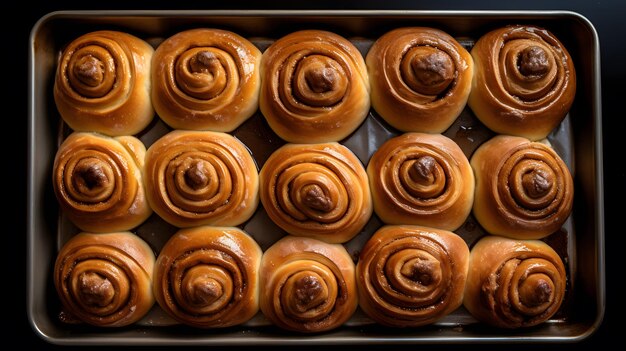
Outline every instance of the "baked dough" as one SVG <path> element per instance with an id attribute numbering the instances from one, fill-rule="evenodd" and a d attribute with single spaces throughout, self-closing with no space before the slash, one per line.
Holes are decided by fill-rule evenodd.
<path id="1" fill-rule="evenodd" d="M 58 62 L 53 92 L 55 103 L 62 118 L 74 131 L 97 132 L 113 136 L 132 135 L 139 133 L 153 120 L 154 112 L 150 96 L 151 81 L 150 76 L 153 48 L 145 41 L 127 33 L 115 31 L 95 31 L 80 36 L 66 46 Z"/>
<path id="2" fill-rule="evenodd" d="M 284 140 L 294 143 L 317 143 L 338 141 L 348 136 L 362 123 L 368 114 L 370 106 L 369 88 L 369 80 L 364 60 L 358 49 L 348 40 L 332 32 L 317 30 L 303 30 L 291 33 L 275 41 L 263 54 L 261 66 L 262 84 L 260 95 L 260 108 L 270 127 Z"/>

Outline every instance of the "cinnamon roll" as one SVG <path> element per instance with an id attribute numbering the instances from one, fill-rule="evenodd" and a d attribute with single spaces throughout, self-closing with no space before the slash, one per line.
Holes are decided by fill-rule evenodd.
<path id="1" fill-rule="evenodd" d="M 53 167 L 53 187 L 61 209 L 74 224 L 82 230 L 92 232 L 110 232 L 131 230 L 141 224 L 153 213 L 147 201 L 142 175 L 146 150 L 142 142 L 133 136 L 110 137 L 94 133 L 74 132 L 67 137 L 60 146 L 56 154 Z"/>
<path id="2" fill-rule="evenodd" d="M 54 283 L 59 297 L 66 311 L 74 317 L 88 324 L 104 327 L 119 327 L 129 325 L 138 321 L 151 309 L 155 302 L 152 290 L 152 281 L 155 258 L 152 249 L 139 237 L 129 232 L 98 234 L 82 232 L 71 238 L 61 249 L 57 256 L 54 268 Z"/>
<path id="3" fill-rule="evenodd" d="M 393 30 L 378 38 L 368 52 L 366 59 L 371 85 L 371 100 L 373 109 L 393 127 L 403 132 L 417 132 L 440 133 L 449 128 L 465 107 L 470 91 L 473 72 L 473 61 L 469 52 L 452 37 L 441 30 L 423 27 L 406 27 Z"/>
<path id="4" fill-rule="evenodd" d="M 344 243 L 359 233 L 372 215 L 372 202 L 366 173 L 359 159 L 345 146 L 334 142 L 321 144 L 287 144 L 275 151 L 267 160 L 260 172 L 260 198 L 265 210 L 270 218 L 281 228 L 292 235 L 310 237 L 332 243 Z"/>
<path id="5" fill-rule="evenodd" d="M 175 130 L 161 137 L 147 150 L 145 171 L 147 197 L 154 211 L 170 224 L 179 227 L 189 227 L 203 225 L 226 226 L 236 226 L 248 220 L 254 213 L 258 204 L 258 173 L 255 161 L 244 144 L 233 136 L 220 132 Z"/>
<path id="6" fill-rule="evenodd" d="M 576 88 L 576 77 L 574 65 L 568 52 L 561 42 L 549 31 L 540 27 L 515 25 L 494 30 L 481 37 L 474 46 L 471 53 L 475 63 L 475 72 L 468 104 L 476 116 L 489 128 L 497 133 L 521 136 L 534 140 L 545 138 L 566 116 L 574 100 Z"/>
<path id="7" fill-rule="evenodd" d="M 241 324 L 252 318 L 259 311 L 259 270 L 262 254 L 261 248 L 248 234 L 236 228 L 202 226 L 193 228 L 182 229 L 173 235 L 160 252 L 156 262 L 154 282 L 154 291 L 157 302 L 166 312 L 181 323 L 200 328 L 220 328 Z"/>
<path id="8" fill-rule="evenodd" d="M 369 112 L 370 103 L 369 92 L 369 80 L 365 63 L 361 54 L 351 42 L 334 33 L 318 30 L 303 30 L 286 35 L 274 42 L 263 54 L 261 63 L 262 85 L 260 95 L 260 109 L 272 129 L 284 140 L 295 143 L 316 143 L 338 141 L 348 136 L 363 122 Z"/>
<path id="9" fill-rule="evenodd" d="M 462 225 L 471 211 L 474 194 L 474 176 L 468 160 L 458 145 L 452 140 L 440 134 L 408 133 L 388 140 L 373 154 L 367 167 L 375 212 L 384 223 L 391 224 L 407 224 L 420 225 L 448 230 L 455 230 Z"/>
<path id="10" fill-rule="evenodd" d="M 258 97 L 260 85 L 259 65 L 261 53 L 251 42 L 235 33 L 223 30 L 203 28 L 183 31 L 172 36 L 160 44 L 154 53 L 152 75 L 152 100 L 156 111 L 162 120 L 174 129 L 210 130 L 224 132 L 230 132 L 255 113 L 258 107 Z"/>
<path id="11" fill-rule="evenodd" d="M 473 207 L 473 214 L 484 229 L 490 233 L 518 239 L 539 239 L 556 232 L 564 223 L 572 211 L 574 191 L 572 177 L 566 165 L 552 148 L 543 143 L 530 141 L 521 137 L 499 135 L 481 145 L 475 152 L 470 161 L 476 177 L 475 197 Z"/>
<path id="12" fill-rule="evenodd" d="M 154 114 L 150 96 L 150 73 L 153 48 L 145 41 L 127 33 L 112 31 L 98 31 L 84 34 L 66 46 L 58 62 L 53 92 L 55 102 L 62 119 L 75 131 L 98 132 L 114 136 L 138 134 L 152 121 Z"/>
<path id="13" fill-rule="evenodd" d="M 566 286 L 566 272 L 561 259 L 555 251 L 544 242 L 536 240 L 515 240 L 497 236 L 486 236 L 477 242 L 471 251 L 469 269 L 464 300 L 464 305 L 469 312 L 480 321 L 500 328 L 517 328 L 537 325 L 550 319 L 559 309 L 564 298 Z"/>
<path id="14" fill-rule="evenodd" d="M 287 236 L 281 239 L 265 251 L 262 259 L 260 273 L 261 290 L 260 305 L 261 310 L 268 319 L 280 328 L 305 333 L 323 332 L 337 328 L 346 322 L 354 313 L 358 305 L 355 277 L 355 268 L 354 263 L 345 248 L 338 244 L 330 244 L 316 239 Z"/>
<path id="15" fill-rule="evenodd" d="M 457 235 L 449 231 L 417 226 L 384 226 L 377 231 L 366 243 L 361 252 L 357 267 L 357 283 L 359 295 L 359 304 L 362 310 L 376 322 L 393 327 L 415 327 L 433 323 L 460 307 L 462 303 L 469 262 L 469 250 L 464 240 Z"/>

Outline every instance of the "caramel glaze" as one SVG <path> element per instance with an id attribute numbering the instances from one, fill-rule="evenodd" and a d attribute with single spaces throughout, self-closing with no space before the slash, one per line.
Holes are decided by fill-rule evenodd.
<path id="1" fill-rule="evenodd" d="M 496 133 L 522 136 L 534 141 L 545 138 L 565 117 L 572 105 L 576 90 L 576 76 L 574 64 L 567 50 L 557 38 L 547 30 L 539 27 L 518 25 L 500 28 L 487 33 L 478 40 L 472 49 L 471 53 L 475 63 L 475 71 L 468 103 L 477 118 Z"/>
<path id="2" fill-rule="evenodd" d="M 152 279 L 155 258 L 151 248 L 139 237 L 129 232 L 97 234 L 82 232 L 71 238 L 59 251 L 54 268 L 54 283 L 65 313 L 85 323 L 103 327 L 121 327 L 137 322 L 151 309 L 155 301 L 152 291 Z"/>
<path id="3" fill-rule="evenodd" d="M 172 129 L 209 130 L 223 132 L 231 132 L 256 112 L 258 105 L 258 98 L 261 79 L 259 68 L 261 53 L 251 42 L 235 33 L 217 29 L 200 28 L 180 32 L 168 38 L 159 45 L 154 54 L 152 74 L 152 99 L 156 112 Z"/>
<path id="4" fill-rule="evenodd" d="M 155 265 L 154 289 L 156 300 L 163 310 L 179 322 L 199 328 L 219 328 L 237 325 L 246 322 L 259 311 L 259 270 L 262 252 L 255 240 L 242 230 L 230 227 L 217 227 L 201 226 L 177 231 L 164 246 L 160 252 Z"/>
<path id="5" fill-rule="evenodd" d="M 451 36 L 440 30 L 423 27 L 406 27 L 393 30 L 378 38 L 367 54 L 366 61 L 371 84 L 372 107 L 393 127 L 404 132 L 443 133 L 455 120 L 464 108 L 470 92 L 473 69 L 473 61 L 471 55 Z"/>
<path id="6" fill-rule="evenodd" d="M 462 303 L 469 262 L 469 248 L 461 237 L 449 231 L 419 226 L 401 225 L 382 226 L 368 241 L 364 246 L 357 265 L 357 281 L 359 296 L 359 305 L 367 315 L 375 321 L 384 325 L 395 327 L 415 327 L 433 323 L 460 307 Z"/>
<path id="7" fill-rule="evenodd" d="M 155 115 L 150 96 L 150 71 L 154 50 L 148 43 L 130 34 L 114 31 L 95 31 L 83 35 L 69 43 L 63 51 L 58 62 L 53 92 L 56 106 L 62 118 L 74 131 L 97 132 L 113 136 L 132 135 L 139 133 L 150 124 Z"/>
<path id="8" fill-rule="evenodd" d="M 61 209 L 76 226 L 83 230 L 93 232 L 107 232 L 131 230 L 145 221 L 153 212 L 148 204 L 143 182 L 143 169 L 146 150 L 142 142 L 135 137 L 127 136 L 114 138 L 94 133 L 75 132 L 68 136 L 58 149 L 53 166 L 53 187 Z"/>
<path id="9" fill-rule="evenodd" d="M 260 304 L 261 311 L 273 323 L 283 329 L 305 333 L 323 332 L 337 328 L 350 319 L 359 304 L 355 279 L 355 265 L 347 251 L 342 245 L 329 243 L 309 238 L 286 236 L 274 243 L 263 255 L 260 272 L 261 291 Z"/>
<path id="10" fill-rule="evenodd" d="M 545 237 L 559 230 L 572 211 L 574 191 L 572 178 L 568 168 L 552 148 L 543 143 L 533 142 L 522 137 L 499 135 L 481 145 L 473 155 L 470 162 L 476 177 L 476 188 L 473 209 L 474 217 L 488 233 L 520 239 L 537 239 Z"/>
<path id="11" fill-rule="evenodd" d="M 472 315 L 481 321 L 497 327 L 506 328 L 530 327 L 544 322 L 553 316 L 559 309 L 564 299 L 566 286 L 566 272 L 562 261 L 558 254 L 546 243 L 536 240 L 517 240 L 496 236 L 486 236 L 477 242 L 471 251 L 469 270 L 464 300 L 464 305 Z"/>
<path id="12" fill-rule="evenodd" d="M 367 116 L 370 107 L 369 80 L 364 60 L 358 49 L 348 40 L 334 33 L 318 30 L 305 30 L 291 33 L 275 41 L 263 54 L 261 66 L 262 84 L 259 103 L 261 111 L 272 129 L 284 140 L 294 143 L 317 143 L 338 141 L 346 137 L 356 129 Z"/>

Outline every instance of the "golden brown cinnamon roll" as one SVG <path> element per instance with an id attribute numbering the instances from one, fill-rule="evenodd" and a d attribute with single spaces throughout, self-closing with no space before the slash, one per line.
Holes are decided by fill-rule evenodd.
<path id="1" fill-rule="evenodd" d="M 284 140 L 295 143 L 314 143 L 338 141 L 346 137 L 360 125 L 368 114 L 370 105 L 369 90 L 369 80 L 365 63 L 361 54 L 351 42 L 340 36 L 331 32 L 316 30 L 304 30 L 289 34 L 276 41 L 262 54 L 261 73 L 263 78 L 260 96 L 260 108 L 271 128 Z"/>
<path id="2" fill-rule="evenodd" d="M 388 140 L 373 154 L 367 168 L 375 211 L 382 221 L 389 224 L 408 224 L 421 225 L 449 230 L 455 230 L 462 225 L 471 211 L 474 194 L 474 176 L 468 160 L 458 145 L 452 140 L 440 134 L 408 133 Z"/>
<path id="3" fill-rule="evenodd" d="M 54 283 L 58 294 L 64 307 L 69 314 L 88 324 L 106 327 L 121 327 L 137 322 L 151 309 L 155 302 L 152 290 L 152 281 L 155 258 L 152 250 L 144 240 L 129 232 L 100 234 L 80 233 L 70 239 L 62 248 L 58 254 L 54 268 Z"/>
<path id="4" fill-rule="evenodd" d="M 58 63 L 54 88 L 54 98 L 59 112 L 64 121 L 75 131 L 98 132 L 114 136 L 135 134 L 143 130 L 153 119 L 154 113 L 150 97 L 150 73 L 153 48 L 143 40 L 126 33 L 114 31 L 96 31 L 84 35 L 69 43 L 63 52 Z"/>
<path id="5" fill-rule="evenodd" d="M 192 29 L 175 34 L 160 44 L 154 53 L 152 75 L 152 101 L 159 117 L 174 129 L 208 130 L 230 132 L 241 124 L 257 110 L 260 81 L 259 67 L 261 52 L 248 40 L 232 32 L 216 29 Z"/>
<path id="6" fill-rule="evenodd" d="M 366 173 L 359 159 L 345 146 L 334 142 L 322 144 L 287 144 L 275 151 L 267 160 L 260 172 L 260 195 L 264 208 L 268 215 L 277 225 L 290 234 L 310 237 L 333 243 L 342 243 L 348 241 L 362 230 L 372 214 L 372 202 Z"/>
<path id="7" fill-rule="evenodd" d="M 468 102 L 475 115 L 489 128 L 497 133 L 521 136 L 534 140 L 545 138 L 566 116 L 574 100 L 576 88 L 576 77 L 574 65 L 568 51 L 556 37 L 546 29 L 537 27 L 516 25 L 493 30 L 480 38 L 473 47 L 471 53 L 475 63 L 475 70 L 472 87 Z"/>
<path id="8" fill-rule="evenodd" d="M 365 313 L 378 323 L 395 327 L 414 327 L 433 323 L 461 306 L 469 262 L 469 250 L 464 240 L 454 233 L 444 230 L 418 226 L 384 226 L 375 233 L 364 246 L 357 265 L 357 283 L 359 295 L 359 304 Z"/>
<path id="9" fill-rule="evenodd" d="M 469 269 L 464 300 L 464 305 L 471 314 L 481 321 L 497 327 L 508 328 L 530 327 L 544 322 L 553 316 L 559 309 L 564 298 L 567 277 L 562 260 L 554 250 L 544 242 L 536 240 L 515 240 L 497 236 L 486 236 L 477 242 L 471 251 Z"/>
<path id="10" fill-rule="evenodd" d="M 157 302 L 167 313 L 180 322 L 191 326 L 203 328 L 216 328 L 232 326 L 246 322 L 259 311 L 259 270 L 262 254 L 261 248 L 248 234 L 236 228 L 202 226 L 193 228 L 182 229 L 172 236 L 159 253 L 156 263 L 154 281 L 154 291 Z"/>
<path id="11" fill-rule="evenodd" d="M 441 30 L 423 27 L 405 27 L 388 32 L 376 40 L 366 56 L 366 61 L 370 79 L 372 108 L 392 126 L 401 131 L 440 133 L 444 131 L 454 122 L 465 106 L 470 92 L 473 70 L 473 61 L 470 53 L 452 37 Z"/>
<path id="12" fill-rule="evenodd" d="M 178 227 L 188 227 L 201 225 L 236 226 L 248 220 L 254 213 L 258 204 L 258 173 L 255 162 L 245 145 L 233 136 L 220 132 L 175 130 L 161 137 L 147 150 L 145 171 L 147 197 L 154 211 L 166 221 Z"/>
<path id="13" fill-rule="evenodd" d="M 352 316 L 358 305 L 355 277 L 355 266 L 349 254 L 342 245 L 332 244 L 309 238 L 285 236 L 264 252 L 260 272 L 261 290 L 260 307 L 264 315 L 278 327 L 289 330 L 309 333 L 326 331 L 339 327 Z"/>
<path id="14" fill-rule="evenodd" d="M 474 153 L 470 162 L 476 176 L 476 185 L 473 212 L 478 221 L 488 233 L 519 239 L 539 239 L 555 232 L 562 226 L 572 211 L 574 190 L 572 178 L 568 168 L 555 151 L 544 143 L 536 142 L 520 137 L 500 135 L 495 137 L 481 145 Z"/>
<path id="15" fill-rule="evenodd" d="M 74 132 L 60 146 L 56 154 L 53 169 L 53 187 L 61 209 L 76 226 L 85 231 L 96 232 L 109 232 L 130 230 L 144 222 L 153 212 L 147 202 L 142 175 L 146 150 L 141 140 L 131 136 L 109 137 L 94 133 Z"/>

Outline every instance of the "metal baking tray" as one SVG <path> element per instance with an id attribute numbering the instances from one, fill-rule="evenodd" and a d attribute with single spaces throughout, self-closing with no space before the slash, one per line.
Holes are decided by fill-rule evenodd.
<path id="1" fill-rule="evenodd" d="M 581 15 L 566 11 L 287 11 L 243 10 L 239 11 L 71 11 L 50 13 L 39 20 L 32 30 L 30 38 L 28 192 L 28 267 L 27 288 L 28 316 L 35 333 L 50 343 L 72 345 L 285 345 L 302 343 L 323 344 L 519 343 L 574 342 L 587 338 L 598 328 L 603 319 L 605 304 L 603 180 L 599 40 L 593 25 Z M 574 211 L 560 232 L 546 239 L 564 258 L 568 269 L 568 292 L 562 308 L 551 320 L 537 327 L 515 330 L 501 330 L 479 323 L 462 307 L 435 324 L 418 328 L 394 329 L 375 324 L 359 311 L 347 324 L 333 331 L 306 336 L 281 330 L 267 322 L 261 314 L 241 326 L 212 330 L 202 330 L 174 323 L 157 306 L 143 319 L 134 325 L 122 328 L 99 328 L 63 321 L 61 306 L 52 282 L 52 269 L 59 247 L 78 230 L 60 213 L 52 188 L 52 165 L 57 146 L 69 130 L 62 122 L 54 104 L 52 90 L 57 59 L 64 45 L 83 33 L 100 29 L 110 29 L 128 32 L 146 40 L 155 46 L 164 39 L 182 30 L 200 27 L 227 29 L 246 37 L 263 50 L 274 40 L 293 31 L 312 28 L 329 30 L 348 38 L 365 54 L 375 39 L 389 30 L 404 26 L 428 26 L 446 31 L 469 49 L 482 34 L 507 24 L 532 24 L 547 28 L 561 40 L 572 56 L 577 74 L 577 91 L 573 107 L 564 121 L 548 138 L 571 169 L 575 183 Z M 365 165 L 378 144 L 396 133 L 372 111 L 363 125 L 341 143 L 352 149 Z M 271 151 L 282 144 L 265 123 L 258 111 L 252 118 L 232 133 L 251 148 L 260 167 Z M 456 140 L 469 157 L 474 149 L 491 134 L 466 107 L 457 121 L 444 134 Z M 154 216 L 134 231 L 148 242 L 157 253 L 164 242 L 176 229 Z M 270 225 L 261 208 L 250 221 L 242 225 L 265 249 L 279 237 L 266 237 L 259 228 Z M 363 233 L 344 245 L 355 257 L 364 241 L 382 223 L 374 216 Z M 484 234 L 471 216 L 457 232 L 470 245 Z M 138 135 L 147 146 L 169 129 L 155 116 L 155 122 Z"/>

